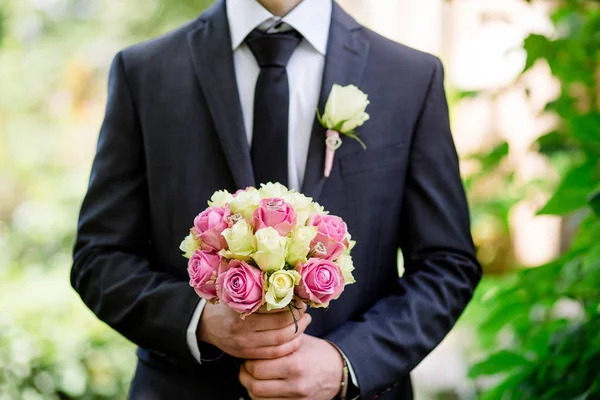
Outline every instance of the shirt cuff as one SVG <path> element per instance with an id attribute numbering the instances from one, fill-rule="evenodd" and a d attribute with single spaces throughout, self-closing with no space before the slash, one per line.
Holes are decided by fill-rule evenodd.
<path id="1" fill-rule="evenodd" d="M 206 303 L 206 299 L 200 299 L 197 307 L 192 316 L 190 323 L 188 327 L 186 336 L 189 349 L 193 357 L 201 364 L 201 356 L 197 336 L 197 330 L 198 324 Z"/>
<path id="2" fill-rule="evenodd" d="M 358 381 L 354 371 L 351 364 L 349 360 L 341 349 L 331 341 L 327 341 L 330 343 L 336 348 L 343 358 L 348 368 L 348 370 L 351 380 L 352 384 L 357 388 L 359 388 Z"/>
<path id="3" fill-rule="evenodd" d="M 340 353 L 344 359 L 347 365 L 349 372 L 351 378 L 352 384 L 358 388 L 359 387 L 357 379 L 350 362 L 343 352 L 340 349 Z"/>

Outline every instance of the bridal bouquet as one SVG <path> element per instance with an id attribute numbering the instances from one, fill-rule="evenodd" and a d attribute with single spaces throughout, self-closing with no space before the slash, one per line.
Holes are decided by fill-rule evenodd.
<path id="1" fill-rule="evenodd" d="M 347 284 L 355 283 L 352 273 L 354 269 L 350 252 L 355 243 L 348 232 L 345 222 L 339 217 L 330 215 L 317 203 L 311 199 L 280 184 L 269 183 L 258 189 L 251 187 L 231 194 L 226 191 L 216 191 L 208 203 L 209 207 L 197 216 L 188 236 L 183 241 L 180 247 L 188 261 L 190 284 L 201 298 L 213 303 L 219 302 L 240 313 L 242 318 L 257 311 L 287 308 L 292 311 L 294 297 L 312 307 L 327 307 L 330 301 L 338 298 Z"/>

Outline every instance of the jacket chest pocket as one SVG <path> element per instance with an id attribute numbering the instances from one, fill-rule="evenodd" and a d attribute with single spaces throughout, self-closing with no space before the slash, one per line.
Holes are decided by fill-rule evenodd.
<path id="1" fill-rule="evenodd" d="M 408 144 L 396 144 L 372 149 L 368 149 L 341 155 L 339 160 L 342 176 L 347 177 L 355 175 L 372 175 L 377 172 L 402 168 L 406 163 L 408 156 Z"/>
<path id="2" fill-rule="evenodd" d="M 370 148 L 360 152 L 344 155 L 339 159 L 342 184 L 344 189 L 344 199 L 349 217 L 358 226 L 368 226 L 376 230 L 376 226 L 388 225 L 390 218 L 399 218 L 404 190 L 406 173 L 409 159 L 409 145 L 391 145 L 386 147 Z"/>

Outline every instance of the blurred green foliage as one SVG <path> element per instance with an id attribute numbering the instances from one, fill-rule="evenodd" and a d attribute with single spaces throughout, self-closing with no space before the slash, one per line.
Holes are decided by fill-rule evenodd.
<path id="1" fill-rule="evenodd" d="M 486 313 L 478 325 L 481 342 L 489 353 L 487 357 L 472 367 L 470 374 L 473 378 L 491 377 L 482 391 L 481 399 L 600 399 L 600 268 L 600 4 L 595 1 L 560 1 L 551 15 L 556 33 L 551 37 L 533 34 L 525 38 L 524 47 L 528 54 L 524 74 L 537 63 L 546 62 L 561 85 L 560 97 L 546 105 L 544 112 L 559 116 L 559 123 L 554 130 L 540 137 L 535 144 L 537 151 L 547 157 L 558 170 L 562 178 L 549 200 L 537 213 L 563 216 L 567 224 L 576 228 L 576 234 L 569 241 L 568 250 L 554 261 L 539 267 L 519 270 L 503 278 L 485 281 L 477 294 L 475 304 Z M 506 154 L 503 144 L 483 158 L 496 165 Z"/>
<path id="2" fill-rule="evenodd" d="M 85 191 L 97 132 L 101 121 L 105 101 L 107 68 L 113 55 L 123 47 L 156 35 L 195 17 L 209 4 L 210 0 L 130 0 L 126 1 L 78 0 L 0 0 L 0 400 L 37 399 L 123 399 L 136 362 L 133 346 L 94 317 L 83 305 L 69 284 L 71 249 L 79 204 Z"/>

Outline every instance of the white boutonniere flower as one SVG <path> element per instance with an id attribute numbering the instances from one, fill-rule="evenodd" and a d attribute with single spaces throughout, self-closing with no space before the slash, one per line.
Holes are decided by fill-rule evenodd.
<path id="1" fill-rule="evenodd" d="M 326 152 L 325 169 L 324 173 L 325 177 L 329 177 L 333 163 L 334 153 L 342 144 L 341 134 L 358 141 L 365 150 L 366 146 L 360 138 L 356 128 L 362 126 L 369 118 L 369 114 L 364 111 L 370 103 L 368 96 L 354 85 L 342 86 L 334 84 L 328 98 L 323 115 L 321 115 L 317 109 L 317 117 L 322 126 L 327 129 L 326 140 Z"/>

